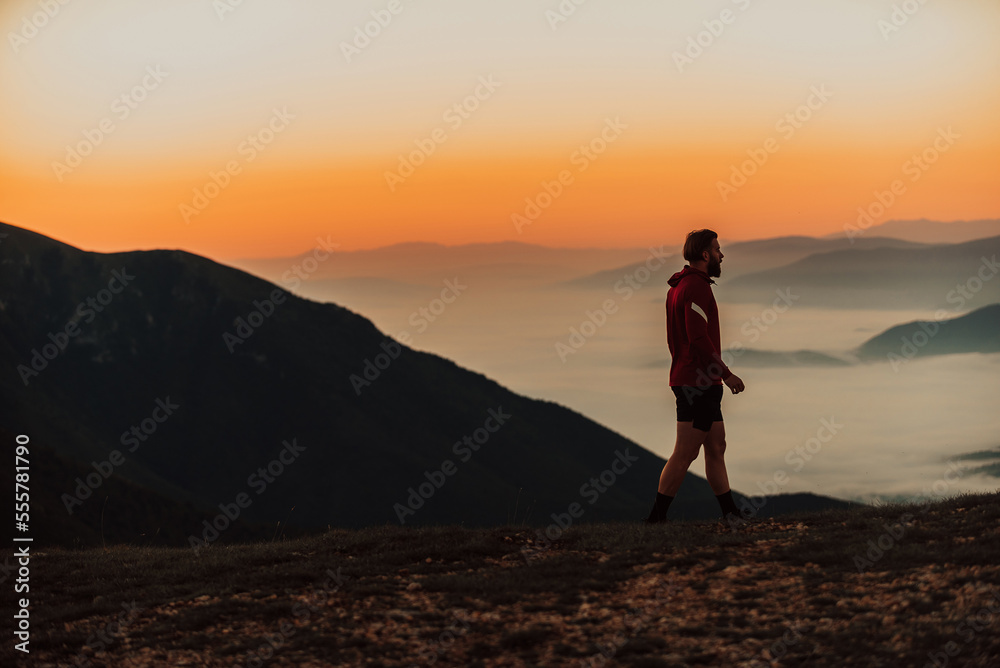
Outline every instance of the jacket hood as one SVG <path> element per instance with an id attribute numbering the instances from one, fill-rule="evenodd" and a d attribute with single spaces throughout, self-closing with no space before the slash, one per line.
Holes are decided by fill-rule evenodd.
<path id="1" fill-rule="evenodd" d="M 688 276 L 696 276 L 701 278 L 711 284 L 715 284 L 714 280 L 704 271 L 694 268 L 689 265 L 685 265 L 682 270 L 673 274 L 668 280 L 668 285 L 675 287 L 684 278 Z"/>

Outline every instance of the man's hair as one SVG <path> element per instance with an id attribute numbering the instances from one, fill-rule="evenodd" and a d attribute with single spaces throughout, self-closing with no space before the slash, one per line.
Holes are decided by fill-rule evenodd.
<path id="1" fill-rule="evenodd" d="M 710 250 L 712 241 L 718 237 L 717 233 L 709 229 L 702 229 L 690 232 L 687 236 L 683 250 L 683 258 L 689 262 L 697 262 L 703 260 L 702 253 Z"/>

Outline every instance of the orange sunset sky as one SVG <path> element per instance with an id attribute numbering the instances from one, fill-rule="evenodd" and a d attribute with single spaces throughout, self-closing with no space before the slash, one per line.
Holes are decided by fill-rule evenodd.
<path id="1" fill-rule="evenodd" d="M 430 1 L 180 0 L 164 3 L 5 0 L 0 6 L 4 54 L 0 64 L 0 219 L 94 251 L 179 247 L 218 259 L 296 254 L 328 237 L 344 251 L 415 240 L 450 244 L 512 240 L 555 246 L 627 247 L 679 243 L 692 227 L 711 226 L 728 240 L 792 234 L 834 234 L 899 179 L 904 189 L 876 220 L 926 218 L 945 221 L 1000 217 L 1000 4 L 993 0 L 870 2 L 847 0 L 703 0 L 683 2 L 585 0 Z M 719 187 L 754 154 L 745 183 L 722 194 Z M 513 216 L 532 214 L 528 201 L 545 204 L 529 224 L 516 225 Z M 420 166 L 399 171 L 412 154 Z"/>

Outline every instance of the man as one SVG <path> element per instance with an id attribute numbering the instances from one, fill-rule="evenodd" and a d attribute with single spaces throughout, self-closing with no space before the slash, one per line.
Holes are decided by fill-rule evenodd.
<path id="1" fill-rule="evenodd" d="M 683 480 L 690 465 L 697 457 L 701 446 L 705 445 L 705 465 L 706 477 L 719 502 L 724 518 L 732 513 L 739 519 L 740 514 L 732 496 L 724 459 L 726 444 L 721 405 L 724 382 L 735 395 L 745 389 L 744 382 L 728 368 L 721 358 L 720 329 L 717 305 L 711 288 L 712 278 L 721 276 L 722 253 L 716 232 L 706 229 L 688 233 L 682 255 L 690 263 L 670 278 L 666 302 L 667 343 L 672 357 L 668 382 L 676 398 L 677 430 L 675 447 L 661 474 L 654 506 L 646 520 L 647 524 L 665 522 L 668 508 Z"/>

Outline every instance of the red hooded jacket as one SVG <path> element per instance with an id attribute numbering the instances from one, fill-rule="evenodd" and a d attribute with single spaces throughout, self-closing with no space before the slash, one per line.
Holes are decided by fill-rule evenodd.
<path id="1" fill-rule="evenodd" d="M 711 286 L 714 282 L 706 272 L 685 265 L 681 271 L 672 275 L 668 282 L 670 286 L 666 300 L 666 320 L 667 342 L 672 357 L 669 376 L 669 386 L 698 386 L 719 385 L 733 373 L 721 359 L 720 325 L 717 306 Z"/>

